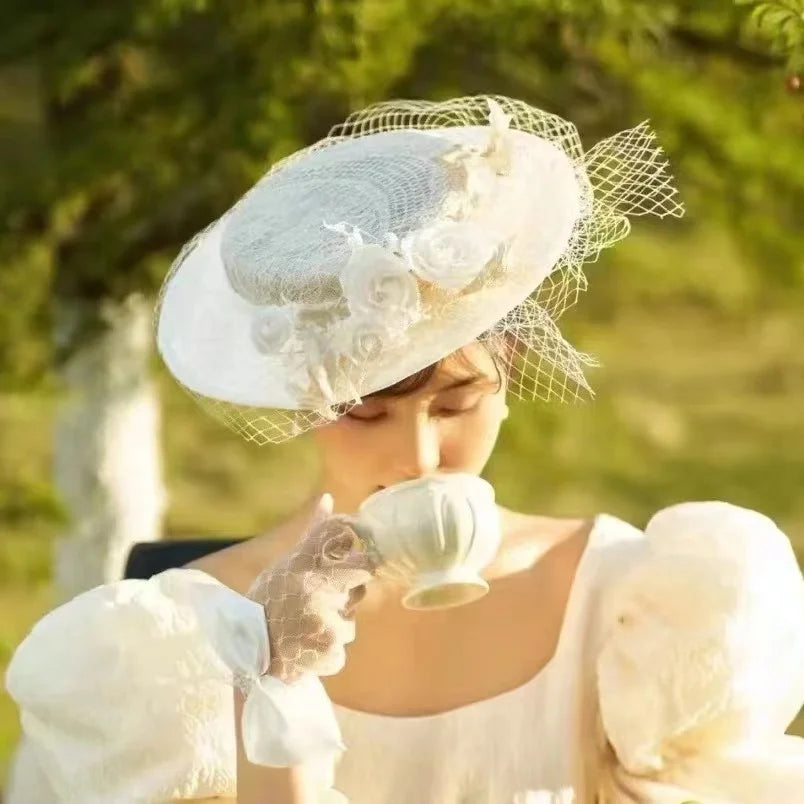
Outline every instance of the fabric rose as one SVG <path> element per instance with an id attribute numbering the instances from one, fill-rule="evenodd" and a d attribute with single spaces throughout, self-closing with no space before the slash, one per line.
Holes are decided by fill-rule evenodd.
<path id="1" fill-rule="evenodd" d="M 403 254 L 410 268 L 419 278 L 452 292 L 457 292 L 468 286 L 478 276 L 497 253 L 498 244 L 477 224 L 470 222 L 444 221 L 407 235 L 403 240 L 401 246 Z"/>
<path id="2" fill-rule="evenodd" d="M 293 338 L 295 333 L 295 325 L 293 311 L 287 308 L 269 306 L 261 309 L 252 321 L 251 330 L 252 339 L 258 351 L 263 354 L 269 355 L 281 352 Z"/>
<path id="3" fill-rule="evenodd" d="M 363 362 L 374 360 L 379 357 L 382 352 L 391 342 L 394 338 L 394 333 L 381 321 L 376 319 L 356 320 L 351 333 L 351 347 L 348 354 L 358 361 Z"/>
<path id="4" fill-rule="evenodd" d="M 341 323 L 339 329 L 333 333 L 330 348 L 333 353 L 346 357 L 353 365 L 366 363 L 377 359 L 385 349 L 398 342 L 404 336 L 404 330 L 394 325 L 394 321 L 388 322 L 379 317 L 367 317 L 355 316 Z"/>
<path id="5" fill-rule="evenodd" d="M 419 294 L 417 282 L 401 259 L 380 245 L 366 244 L 356 247 L 341 275 L 341 283 L 350 311 L 357 316 L 370 319 L 382 318 L 396 321 L 407 326 L 419 316 Z"/>

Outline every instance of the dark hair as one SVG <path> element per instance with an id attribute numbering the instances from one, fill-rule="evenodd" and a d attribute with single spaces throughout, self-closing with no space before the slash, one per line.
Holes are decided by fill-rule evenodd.
<path id="1" fill-rule="evenodd" d="M 462 349 L 447 358 L 443 358 L 389 386 L 369 394 L 365 398 L 376 398 L 399 397 L 413 393 L 426 385 L 445 361 L 456 355 L 470 368 L 477 368 L 466 355 Z M 493 360 L 498 379 L 498 385 L 497 390 L 499 391 L 503 383 L 503 372 L 501 368 L 501 364 L 503 357 L 500 347 L 486 340 L 477 341 L 484 346 Z"/>

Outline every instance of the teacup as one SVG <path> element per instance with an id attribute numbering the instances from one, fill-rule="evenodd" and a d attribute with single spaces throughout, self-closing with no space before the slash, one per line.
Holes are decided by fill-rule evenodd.
<path id="1" fill-rule="evenodd" d="M 488 592 L 489 586 L 479 573 L 495 558 L 501 539 L 499 518 L 492 486 L 480 477 L 465 473 L 447 473 L 427 476 L 403 482 L 376 492 L 364 501 L 357 512 L 357 524 L 380 562 L 379 575 L 403 584 L 407 589 L 401 601 L 406 608 L 420 610 L 452 607 L 476 600 Z"/>

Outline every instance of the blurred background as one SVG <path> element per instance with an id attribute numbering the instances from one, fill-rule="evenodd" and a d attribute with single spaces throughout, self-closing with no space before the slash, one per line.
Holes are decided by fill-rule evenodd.
<path id="1" fill-rule="evenodd" d="M 649 118 L 674 167 L 688 215 L 681 221 L 637 221 L 632 236 L 586 269 L 590 288 L 560 322 L 573 344 L 598 356 L 604 367 L 589 371 L 596 401 L 579 406 L 516 403 L 486 475 L 507 507 L 554 516 L 587 516 L 603 510 L 643 526 L 656 509 L 687 499 L 721 499 L 759 509 L 778 521 L 804 560 L 804 98 L 804 0 L 765 3 L 701 0 L 133 0 L 42 3 L 6 0 L 0 13 L 0 211 L 0 671 L 32 624 L 59 601 L 120 575 L 131 543 L 162 538 L 251 535 L 265 530 L 301 502 L 316 484 L 316 458 L 306 438 L 273 448 L 248 445 L 203 414 L 168 378 L 153 354 L 150 327 L 154 292 L 183 242 L 229 207 L 277 159 L 321 137 L 351 111 L 374 101 L 399 97 L 438 99 L 483 92 L 514 96 L 576 122 L 585 145 Z M 15 707 L 0 693 L 0 788 L 19 731 Z M 790 731 L 804 735 L 804 717 Z"/>

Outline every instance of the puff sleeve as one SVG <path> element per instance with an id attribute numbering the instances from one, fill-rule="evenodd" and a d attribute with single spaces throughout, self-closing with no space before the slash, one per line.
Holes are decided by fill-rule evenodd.
<path id="1" fill-rule="evenodd" d="M 160 801 L 236 795 L 236 748 L 234 728 L 233 684 L 251 681 L 243 713 L 243 745 L 251 761 L 276 766 L 305 764 L 321 783 L 322 801 L 340 800 L 323 794 L 332 782 L 332 757 L 342 746 L 332 707 L 317 676 L 290 686 L 262 673 L 270 657 L 263 606 L 235 592 L 200 570 L 182 568 L 165 571 L 147 580 L 131 579 L 95 587 L 52 611 L 39 621 L 15 652 L 6 674 L 6 689 L 20 708 L 26 763 L 21 763 L 14 787 L 28 804 L 24 792 L 46 783 L 65 803 Z M 46 780 L 24 780 L 20 775 L 38 769 Z"/>
<path id="2" fill-rule="evenodd" d="M 610 754 L 600 788 L 601 802 L 682 802 L 759 804 L 804 802 L 804 739 L 783 734 L 804 704 L 804 582 L 788 537 L 765 515 L 724 502 L 688 502 L 663 509 L 653 516 L 645 531 L 644 550 L 607 589 L 602 604 L 602 642 L 595 661 L 600 723 Z"/>

